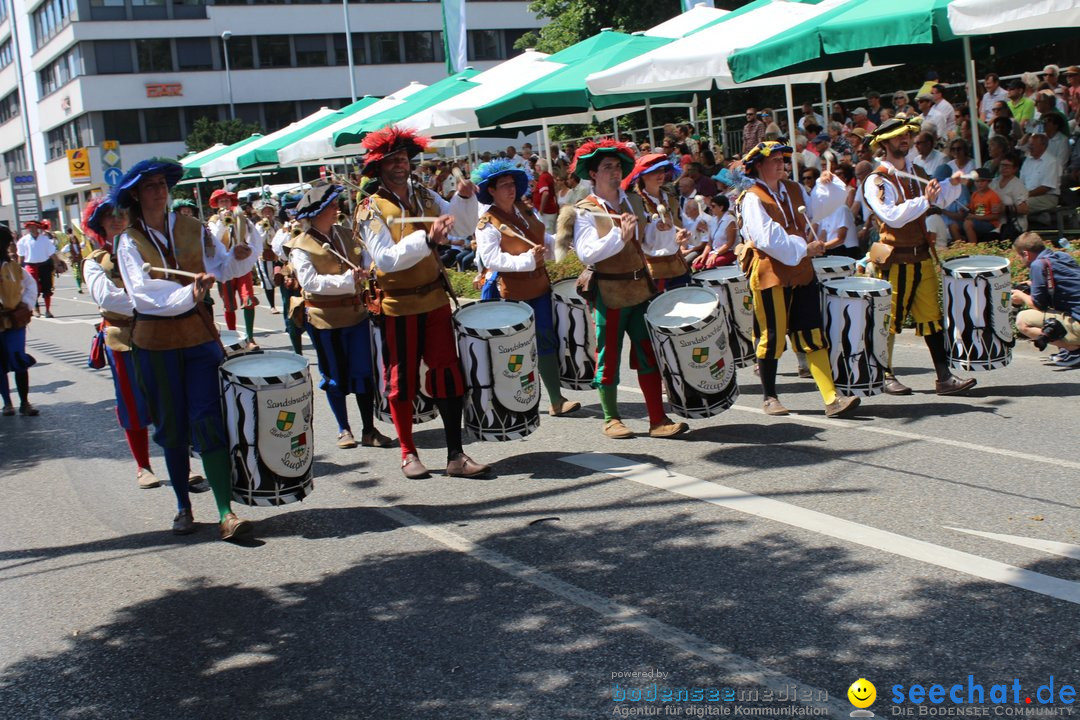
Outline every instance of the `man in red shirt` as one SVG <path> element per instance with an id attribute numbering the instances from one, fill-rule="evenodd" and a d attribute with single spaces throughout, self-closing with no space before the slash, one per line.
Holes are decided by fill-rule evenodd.
<path id="1" fill-rule="evenodd" d="M 556 221 L 559 210 L 554 178 L 549 171 L 546 159 L 541 159 L 536 162 L 537 178 L 533 194 L 533 205 L 540 213 L 548 233 L 554 234 L 556 230 Z"/>

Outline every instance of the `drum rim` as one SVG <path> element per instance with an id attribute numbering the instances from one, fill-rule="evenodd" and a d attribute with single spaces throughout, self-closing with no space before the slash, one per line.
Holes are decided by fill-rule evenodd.
<path id="1" fill-rule="evenodd" d="M 268 350 L 259 349 L 231 356 L 224 359 L 219 367 L 221 375 L 242 385 L 260 385 L 285 383 L 286 380 L 298 380 L 310 376 L 310 361 L 306 358 L 290 351 L 272 349 Z M 252 358 L 257 355 L 271 355 L 300 361 L 304 364 L 298 369 L 274 375 L 258 375 L 242 374 L 227 366 Z"/>
<path id="2" fill-rule="evenodd" d="M 697 285 L 689 285 L 669 290 L 659 295 L 650 302 L 644 313 L 648 325 L 657 331 L 666 335 L 677 335 L 689 332 L 695 332 L 704 328 L 716 321 L 723 315 L 723 307 L 713 291 L 703 286 Z M 687 290 L 698 291 L 709 294 L 714 303 L 710 311 L 702 318 L 691 323 L 680 325 L 660 325 L 654 322 L 650 315 L 650 311 L 655 303 L 665 296 L 669 298 L 679 293 Z"/>
<path id="3" fill-rule="evenodd" d="M 878 297 L 891 294 L 892 287 L 888 280 L 882 278 L 860 277 L 845 277 L 826 280 L 822 284 L 827 295 L 839 297 Z M 868 288 L 864 290 L 841 288 L 833 283 L 851 283 L 853 282 L 873 283 L 878 286 L 873 289 Z"/>
<path id="4" fill-rule="evenodd" d="M 535 323 L 535 312 L 528 302 L 502 299 L 483 300 L 459 307 L 454 312 L 452 317 L 455 328 L 463 334 L 474 338 L 486 340 L 496 337 L 503 337 L 526 331 Z M 461 320 L 461 314 L 466 311 L 489 303 L 502 303 L 508 305 L 516 305 L 528 311 L 528 315 L 525 320 L 508 326 L 503 326 L 496 328 L 478 328 L 464 324 Z"/>
<path id="5" fill-rule="evenodd" d="M 990 275 L 1008 274 L 1010 264 L 1009 259 L 994 255 L 960 255 L 941 262 L 942 272 L 950 277 L 959 278 L 971 278 Z M 970 261 L 977 258 L 983 258 L 995 260 L 995 267 L 971 268 L 965 268 L 961 269 L 948 266 L 959 261 Z"/>
<path id="6" fill-rule="evenodd" d="M 729 269 L 734 269 L 734 273 L 726 277 L 716 279 L 726 283 L 730 280 L 735 280 L 748 281 L 747 276 L 738 265 L 730 265 L 699 271 L 692 276 L 696 279 L 704 281 L 712 279 L 706 275 L 709 273 L 715 273 L 728 271 Z"/>

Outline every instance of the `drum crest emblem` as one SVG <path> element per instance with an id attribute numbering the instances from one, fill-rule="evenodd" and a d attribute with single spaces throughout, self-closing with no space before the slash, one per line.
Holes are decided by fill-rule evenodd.
<path id="1" fill-rule="evenodd" d="M 520 354 L 511 354 L 508 359 L 507 366 L 508 371 L 512 373 L 520 371 L 523 366 L 524 356 Z"/>
<path id="2" fill-rule="evenodd" d="M 704 364 L 708 362 L 709 352 L 709 347 L 697 347 L 692 350 L 692 359 L 695 364 Z"/>
<path id="3" fill-rule="evenodd" d="M 276 423 L 276 428 L 283 432 L 286 432 L 291 429 L 294 423 L 296 412 L 279 411 Z"/>
<path id="4" fill-rule="evenodd" d="M 743 296 L 742 304 L 745 311 L 750 312 L 752 309 L 752 299 L 751 295 L 747 294 Z"/>
<path id="5" fill-rule="evenodd" d="M 719 378 L 722 373 L 725 366 L 725 362 L 723 356 L 714 363 L 709 367 L 709 371 L 712 378 L 716 379 Z"/>
<path id="6" fill-rule="evenodd" d="M 291 451 L 293 455 L 299 458 L 304 456 L 308 452 L 306 436 L 306 432 L 291 438 Z"/>
<path id="7" fill-rule="evenodd" d="M 1009 304 L 1010 296 L 1008 292 L 1003 290 L 1000 296 L 1000 304 L 1003 309 L 1007 308 Z"/>

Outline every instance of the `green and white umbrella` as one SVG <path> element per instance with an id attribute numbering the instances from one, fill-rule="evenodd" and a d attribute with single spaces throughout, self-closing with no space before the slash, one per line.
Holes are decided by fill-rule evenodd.
<path id="1" fill-rule="evenodd" d="M 236 143 L 229 145 L 219 143 L 203 151 L 186 156 L 179 161 L 184 168 L 183 181 L 198 180 L 204 177 L 202 170 L 205 165 L 216 158 L 244 147 L 263 138 L 263 135 L 256 133 Z"/>
<path id="2" fill-rule="evenodd" d="M 256 149 L 292 133 L 298 129 L 309 126 L 327 115 L 331 115 L 337 111 L 324 107 L 315 113 L 241 147 L 234 146 L 227 151 L 215 157 L 202 165 L 202 175 L 206 178 L 234 176 L 240 174 L 243 170 L 238 163 L 240 157 Z"/>
<path id="3" fill-rule="evenodd" d="M 354 117 L 358 113 L 379 103 L 379 98 L 366 96 L 334 113 L 326 114 L 317 113 L 310 122 L 298 121 L 296 129 L 283 134 L 275 133 L 276 137 L 248 150 L 239 156 L 236 161 L 238 167 L 243 170 L 278 166 L 284 164 L 281 155 L 283 150 L 298 142 L 339 121 L 345 117 Z"/>

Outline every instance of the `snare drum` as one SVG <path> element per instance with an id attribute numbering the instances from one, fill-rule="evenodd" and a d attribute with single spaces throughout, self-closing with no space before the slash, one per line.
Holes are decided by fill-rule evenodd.
<path id="1" fill-rule="evenodd" d="M 733 405 L 739 394 L 736 378 L 727 315 L 721 307 L 715 291 L 708 288 L 688 286 L 667 291 L 651 301 L 646 311 L 646 319 L 652 338 L 660 372 L 666 387 L 668 399 L 674 413 L 686 418 L 701 418 L 718 414 Z"/>
<path id="2" fill-rule="evenodd" d="M 830 362 L 837 392 L 846 396 L 871 396 L 883 392 L 888 363 L 889 318 L 891 307 L 891 286 L 888 281 L 876 278 L 850 277 L 828 281 L 824 284 L 825 302 L 824 318 L 826 338 L 829 343 Z"/>
<path id="3" fill-rule="evenodd" d="M 465 373 L 466 391 L 463 416 L 466 429 L 483 440 L 504 441 L 520 439 L 534 431 L 539 425 L 540 380 L 537 365 L 537 350 L 533 309 L 525 302 L 496 300 L 473 303 L 457 309 L 453 316 L 458 338 L 459 353 Z"/>
<path id="4" fill-rule="evenodd" d="M 225 351 L 226 357 L 230 357 L 238 353 L 243 352 L 246 347 L 246 341 L 239 331 L 231 330 L 221 330 L 219 333 L 221 342 Z"/>
<path id="5" fill-rule="evenodd" d="M 856 260 L 845 256 L 821 256 L 811 260 L 817 280 L 823 284 L 829 280 L 851 277 L 855 274 Z"/>
<path id="6" fill-rule="evenodd" d="M 575 278 L 555 282 L 552 286 L 555 331 L 559 344 L 560 386 L 565 389 L 582 390 L 590 388 L 596 373 L 596 338 L 594 321 L 585 301 L 577 294 Z"/>
<path id="7" fill-rule="evenodd" d="M 378 418 L 389 423 L 393 422 L 390 410 L 388 380 L 381 328 L 373 325 L 370 333 L 371 341 L 375 413 Z M 439 414 L 433 399 L 423 391 L 423 382 L 420 382 L 413 403 L 413 424 L 420 424 L 435 419 Z M 426 376 L 427 366 L 421 359 L 418 375 L 421 379 Z"/>
<path id="8" fill-rule="evenodd" d="M 712 290 L 717 296 L 728 317 L 730 345 L 735 358 L 734 362 L 737 367 L 746 367 L 756 364 L 754 337 L 753 338 L 754 316 L 752 297 L 747 278 L 738 266 L 733 265 L 706 270 L 693 275 L 698 283 Z"/>
<path id="9" fill-rule="evenodd" d="M 307 359 L 288 351 L 269 350 L 248 352 L 225 360 L 220 367 L 223 402 L 233 468 L 232 496 L 235 501 L 249 505 L 270 506 L 300 501 L 313 490 L 312 387 Z"/>
<path id="10" fill-rule="evenodd" d="M 969 370 L 990 370 L 1004 367 L 1010 363 L 1015 342 L 1010 314 L 1011 292 L 1011 278 L 1008 259 L 994 256 L 962 256 L 943 262 L 943 309 L 945 338 L 951 367 Z"/>

